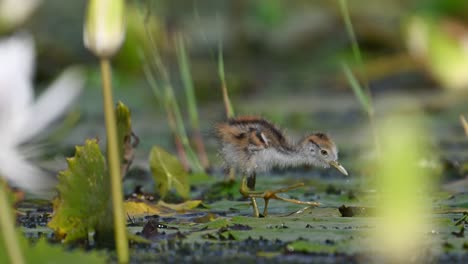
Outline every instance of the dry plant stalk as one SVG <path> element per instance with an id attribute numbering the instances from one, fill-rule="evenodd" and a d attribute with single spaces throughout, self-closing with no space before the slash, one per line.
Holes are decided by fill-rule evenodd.
<path id="1" fill-rule="evenodd" d="M 468 123 L 464 116 L 462 115 L 460 115 L 460 121 L 464 129 L 465 134 L 468 139 Z"/>

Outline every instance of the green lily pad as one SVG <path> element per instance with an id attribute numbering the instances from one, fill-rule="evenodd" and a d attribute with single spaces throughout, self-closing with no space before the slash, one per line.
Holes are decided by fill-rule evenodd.
<path id="1" fill-rule="evenodd" d="M 336 250 L 335 246 L 318 243 L 301 240 L 300 240 L 291 243 L 286 246 L 286 248 L 288 252 L 309 253 L 334 253 Z"/>
<path id="2" fill-rule="evenodd" d="M 189 184 L 188 175 L 184 168 L 178 159 L 163 149 L 155 145 L 151 150 L 149 158 L 150 168 L 156 183 L 157 192 L 159 193 L 162 198 L 166 196 L 171 189 L 175 189 L 179 195 L 186 199 L 189 197 L 190 186 Z"/>

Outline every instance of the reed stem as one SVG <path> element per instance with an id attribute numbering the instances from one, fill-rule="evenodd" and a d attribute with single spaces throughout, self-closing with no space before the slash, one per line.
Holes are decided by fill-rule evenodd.
<path id="1" fill-rule="evenodd" d="M 354 30 L 350 16 L 348 7 L 347 0 L 339 0 L 339 4 L 341 13 L 344 21 L 346 30 L 351 42 L 352 51 L 359 70 L 359 76 L 363 79 L 363 83 L 364 89 L 358 84 L 357 86 L 361 94 L 365 94 L 365 97 L 367 97 L 367 105 L 363 105 L 368 116 L 369 122 L 374 143 L 377 154 L 380 152 L 379 142 L 375 125 L 374 114 L 374 109 L 372 101 L 372 96 L 363 61 L 359 46 Z"/>
<path id="2" fill-rule="evenodd" d="M 176 53 L 178 60 L 180 74 L 184 85 L 189 116 L 192 129 L 192 139 L 195 145 L 195 148 L 202 166 L 206 169 L 209 167 L 209 163 L 200 129 L 199 114 L 197 108 L 195 92 L 193 81 L 190 70 L 190 64 L 189 60 L 182 36 L 178 35 L 176 38 Z"/>
<path id="3" fill-rule="evenodd" d="M 120 166 L 119 153 L 117 135 L 117 129 L 112 92 L 111 79 L 111 71 L 110 60 L 101 57 L 101 70 L 103 90 L 103 96 L 107 139 L 108 153 L 108 165 L 110 176 L 112 198 L 114 219 L 115 240 L 118 260 L 119 263 L 129 263 L 129 255 L 127 233 L 125 220 L 126 220 L 123 207 L 123 197 L 121 181 Z"/>
<path id="4" fill-rule="evenodd" d="M 221 83 L 221 87 L 223 96 L 223 100 L 226 114 L 228 118 L 233 118 L 235 115 L 228 93 L 226 81 L 225 76 L 224 66 L 224 62 L 222 50 L 222 45 L 220 41 L 219 45 L 218 56 L 218 73 Z"/>

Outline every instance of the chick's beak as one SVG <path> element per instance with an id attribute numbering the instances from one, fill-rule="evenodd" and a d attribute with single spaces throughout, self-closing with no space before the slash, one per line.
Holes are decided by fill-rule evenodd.
<path id="1" fill-rule="evenodd" d="M 348 172 L 346 170 L 339 162 L 335 161 L 331 161 L 329 164 L 337 169 L 342 173 L 347 176 L 348 176 Z"/>

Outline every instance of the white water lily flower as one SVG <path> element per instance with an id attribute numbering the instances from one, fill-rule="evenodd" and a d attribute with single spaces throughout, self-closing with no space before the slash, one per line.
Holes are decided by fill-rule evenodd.
<path id="1" fill-rule="evenodd" d="M 21 2 L 17 0 L 0 0 L 0 29 L 5 30 L 5 31 L 16 27 L 25 21 L 34 12 L 42 1 L 43 0 L 20 0 Z"/>
<path id="2" fill-rule="evenodd" d="M 42 170 L 27 159 L 28 155 L 21 146 L 36 136 L 60 116 L 79 94 L 84 82 L 81 71 L 75 68 L 68 69 L 56 80 L 35 100 L 34 95 L 33 83 L 34 61 L 34 43 L 32 37 L 26 34 L 18 34 L 5 39 L 0 39 L 0 172 L 0 176 L 5 178 L 13 185 L 33 191 L 40 191 L 50 187 L 53 182 Z"/>

